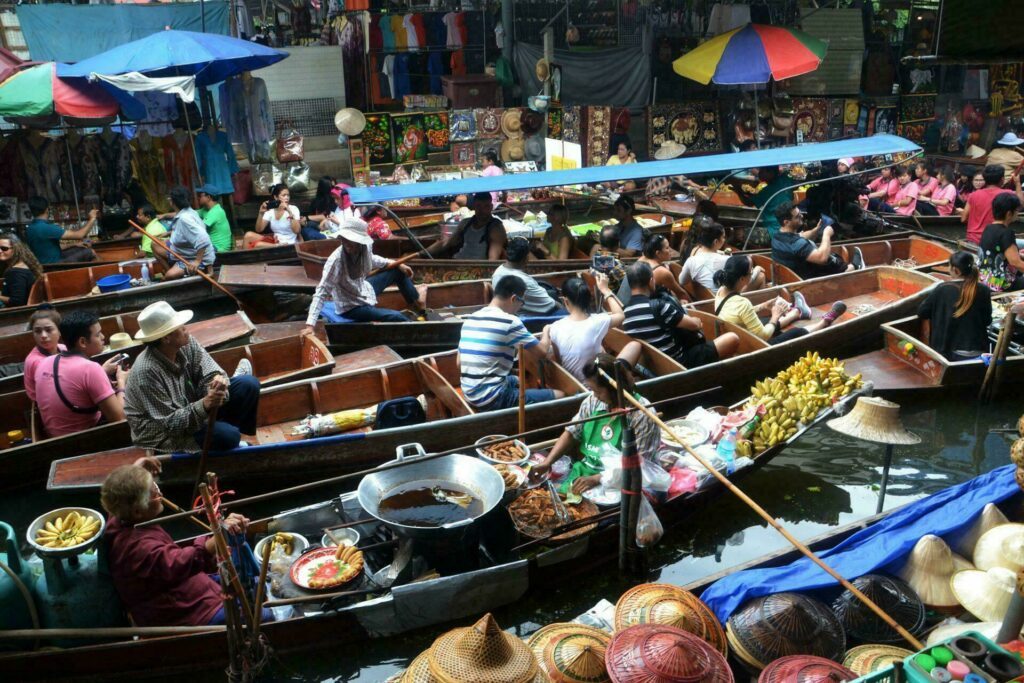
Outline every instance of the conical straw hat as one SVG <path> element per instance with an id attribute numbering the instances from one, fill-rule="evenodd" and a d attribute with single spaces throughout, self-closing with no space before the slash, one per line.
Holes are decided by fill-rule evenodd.
<path id="1" fill-rule="evenodd" d="M 691 633 L 670 626 L 658 624 L 643 624 L 630 627 L 615 634 L 607 650 L 606 659 L 607 671 L 613 683 L 733 683 L 735 679 L 724 656 L 700 638 Z"/>
<path id="2" fill-rule="evenodd" d="M 501 630 L 492 615 L 488 613 L 472 626 L 454 629 L 437 638 L 428 652 L 429 672 L 440 683 L 527 683 L 534 680 L 540 670 L 537 660 L 528 646 L 516 637 Z M 548 680 L 545 675 L 541 680 Z"/>
<path id="3" fill-rule="evenodd" d="M 938 626 L 929 633 L 926 644 L 929 648 L 971 631 L 976 632 L 994 642 L 1001 627 L 1001 622 L 977 622 L 957 623 Z"/>
<path id="4" fill-rule="evenodd" d="M 1016 586 L 1016 576 L 1014 572 L 1002 567 L 994 567 L 986 571 L 974 569 L 957 572 L 951 579 L 951 587 L 958 600 L 963 607 L 981 621 L 1003 621 Z"/>
<path id="5" fill-rule="evenodd" d="M 960 606 L 950 586 L 950 579 L 956 571 L 974 568 L 967 560 L 953 553 L 945 542 L 937 536 L 929 534 L 922 537 L 917 543 L 905 563 L 895 574 L 907 582 L 927 606 L 935 608 L 954 608 Z"/>
<path id="6" fill-rule="evenodd" d="M 967 558 L 973 557 L 973 552 L 978 540 L 984 533 L 997 526 L 1010 523 L 1008 519 L 994 503 L 987 503 L 983 509 L 982 513 L 976 517 L 969 529 L 951 540 L 950 546 L 953 551 Z"/>
<path id="7" fill-rule="evenodd" d="M 857 401 L 853 409 L 845 416 L 829 420 L 827 424 L 833 430 L 855 438 L 879 443 L 897 445 L 912 445 L 920 443 L 920 437 L 905 429 L 899 417 L 899 405 L 880 398 L 861 396 Z"/>
<path id="8" fill-rule="evenodd" d="M 858 677 L 853 671 L 831 660 L 819 657 L 807 655 L 790 655 L 776 660 L 769 664 L 762 672 L 758 678 L 758 683 L 836 683 L 842 681 L 852 681 Z"/>
<path id="9" fill-rule="evenodd" d="M 820 656 L 837 661 L 846 651 L 845 633 L 839 619 L 830 608 L 817 600 L 801 594 L 784 592 L 755 598 L 748 601 L 730 617 L 727 623 L 727 636 L 738 657 L 759 669 L 775 660 L 786 655 L 805 654 Z"/>
<path id="10" fill-rule="evenodd" d="M 399 680 L 399 683 L 436 683 L 437 680 L 430 673 L 428 656 L 430 650 L 425 650 L 416 657 L 412 662 Z"/>
<path id="11" fill-rule="evenodd" d="M 532 650 L 542 669 L 553 683 L 603 683 L 610 680 L 605 667 L 605 655 L 611 638 L 609 634 L 599 629 L 575 623 L 558 623 L 545 626 L 532 635 L 527 643 Z"/>
<path id="12" fill-rule="evenodd" d="M 868 644 L 852 648 L 846 654 L 843 661 L 843 666 L 860 676 L 866 676 L 874 672 L 887 667 L 896 661 L 901 661 L 914 653 L 909 650 L 891 645 L 879 644 Z"/>
<path id="13" fill-rule="evenodd" d="M 692 633 L 705 640 L 723 654 L 727 656 L 728 648 L 724 629 L 712 611 L 695 594 L 670 584 L 648 583 L 639 585 L 623 593 L 615 607 L 614 629 L 618 631 L 637 624 L 652 623 L 669 625 Z"/>
<path id="14" fill-rule="evenodd" d="M 982 534 L 975 545 L 973 556 L 975 566 L 979 569 L 986 570 L 995 567 L 1003 567 L 1017 573 L 1024 567 L 1024 524 L 1012 523 L 998 526 L 991 529 Z"/>

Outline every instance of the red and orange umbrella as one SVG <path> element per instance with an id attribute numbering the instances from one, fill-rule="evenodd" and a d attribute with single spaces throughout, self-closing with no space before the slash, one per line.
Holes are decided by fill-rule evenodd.
<path id="1" fill-rule="evenodd" d="M 43 117 L 55 114 L 60 116 L 84 119 L 96 119 L 119 115 L 124 104 L 102 85 L 91 83 L 83 79 L 61 79 L 56 74 L 56 64 L 51 61 L 19 70 L 0 84 L 0 117 Z"/>

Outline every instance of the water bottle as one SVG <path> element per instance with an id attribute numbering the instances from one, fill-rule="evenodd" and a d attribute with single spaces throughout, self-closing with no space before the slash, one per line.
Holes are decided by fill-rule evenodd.
<path id="1" fill-rule="evenodd" d="M 148 262 L 143 262 L 141 269 L 141 278 L 144 283 L 150 283 L 150 272 Z"/>
<path id="2" fill-rule="evenodd" d="M 737 439 L 737 432 L 736 428 L 731 428 L 727 433 L 722 436 L 717 446 L 717 454 L 727 463 L 727 474 L 731 475 L 735 470 L 735 465 L 734 461 Z"/>

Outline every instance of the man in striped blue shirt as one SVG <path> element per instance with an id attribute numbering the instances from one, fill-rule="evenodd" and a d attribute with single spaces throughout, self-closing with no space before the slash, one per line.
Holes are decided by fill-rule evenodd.
<path id="1" fill-rule="evenodd" d="M 528 357 L 540 360 L 550 353 L 551 345 L 546 329 L 540 340 L 528 332 L 516 315 L 521 310 L 526 290 L 525 281 L 513 275 L 506 275 L 495 283 L 493 297 L 489 305 L 467 317 L 462 327 L 459 350 L 461 388 L 466 399 L 475 409 L 483 411 L 497 410 L 517 406 L 519 390 L 518 377 L 510 374 L 516 357 L 516 347 L 520 346 Z M 550 389 L 527 389 L 525 393 L 526 403 L 543 402 L 564 396 L 563 392 Z"/>

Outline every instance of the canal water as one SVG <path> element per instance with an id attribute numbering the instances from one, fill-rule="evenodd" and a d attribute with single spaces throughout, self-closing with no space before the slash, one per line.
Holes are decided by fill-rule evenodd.
<path id="1" fill-rule="evenodd" d="M 760 470 L 744 479 L 741 487 L 800 538 L 806 540 L 827 532 L 829 528 L 854 522 L 875 513 L 884 448 L 855 441 L 819 425 Z M 992 407 L 980 408 L 961 394 L 903 401 L 904 424 L 922 438 L 920 445 L 897 447 L 884 508 L 893 508 L 1007 463 L 1013 435 L 998 431 L 1015 426 L 1024 404 L 1008 390 L 1008 397 Z M 726 493 L 705 510 L 670 530 L 650 555 L 651 580 L 684 585 L 786 546 L 785 540 L 734 497 Z M 405 666 L 451 624 L 390 639 L 352 644 L 337 641 L 330 650 L 275 659 L 264 680 L 380 682 Z M 605 565 L 585 578 L 535 591 L 515 604 L 495 611 L 499 625 L 524 638 L 546 623 L 572 619 L 604 598 L 614 602 L 631 583 L 620 579 L 613 565 Z M 43 493 L 12 495 L 0 502 L 0 519 L 13 524 L 20 534 L 35 516 L 53 507 Z M 255 517 L 310 501 L 281 499 L 271 508 L 248 511 Z M 73 503 L 99 507 L 93 494 L 61 499 Z M 195 682 L 224 680 L 222 672 L 190 677 Z M 192 533 L 184 528 L 174 528 L 171 533 Z"/>

